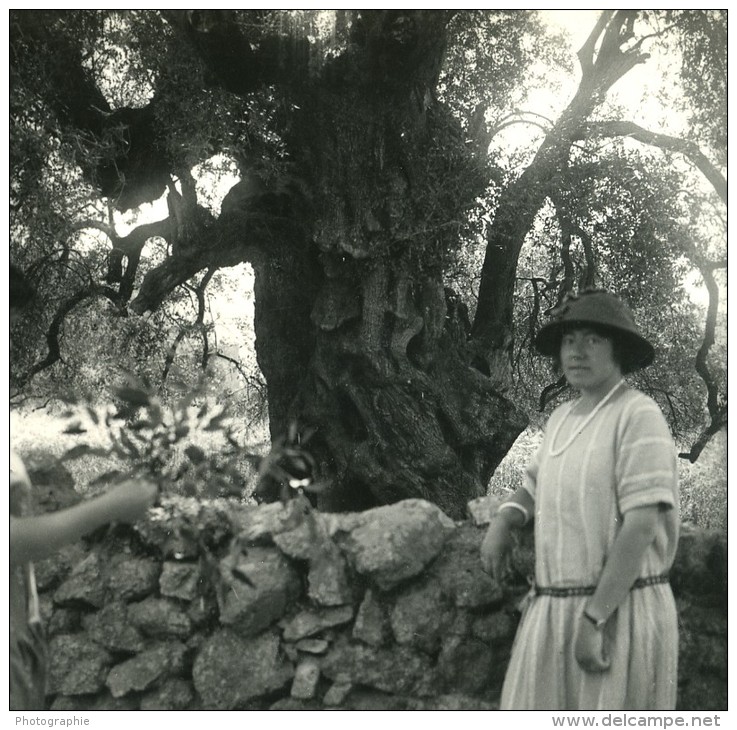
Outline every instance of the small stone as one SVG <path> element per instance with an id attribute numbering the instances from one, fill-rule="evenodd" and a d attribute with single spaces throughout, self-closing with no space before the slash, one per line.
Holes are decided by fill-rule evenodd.
<path id="1" fill-rule="evenodd" d="M 186 710 L 194 698 L 194 691 L 190 681 L 176 677 L 165 680 L 160 687 L 153 689 L 141 699 L 141 711 L 156 711 L 160 710 L 171 711 Z"/>
<path id="2" fill-rule="evenodd" d="M 378 601 L 373 591 L 368 588 L 360 607 L 353 628 L 353 638 L 373 646 L 381 646 L 390 635 L 390 629 L 388 617 L 382 606 Z"/>
<path id="3" fill-rule="evenodd" d="M 297 666 L 290 694 L 295 699 L 309 700 L 315 696 L 316 690 L 320 675 L 320 670 L 319 665 L 315 659 L 304 659 Z"/>
<path id="4" fill-rule="evenodd" d="M 185 638 L 192 632 L 192 623 L 186 613 L 171 599 L 149 597 L 138 603 L 128 605 L 128 615 L 130 622 L 148 636 L 163 638 Z"/>
<path id="5" fill-rule="evenodd" d="M 188 601 L 194 600 L 198 594 L 198 587 L 201 577 L 198 563 L 183 563 L 168 561 L 163 564 L 159 582 L 161 595 Z"/>
<path id="6" fill-rule="evenodd" d="M 326 652 L 329 646 L 329 642 L 323 639 L 314 639 L 306 638 L 297 642 L 296 647 L 299 651 L 306 653 L 318 655 L 323 654 Z"/>
<path id="7" fill-rule="evenodd" d="M 343 607 L 303 610 L 285 625 L 283 637 L 285 641 L 295 641 L 312 636 L 325 629 L 342 625 L 351 621 L 353 617 L 353 606 L 341 606 Z"/>
<path id="8" fill-rule="evenodd" d="M 323 698 L 323 704 L 327 706 L 337 706 L 341 705 L 350 692 L 353 686 L 350 682 L 336 682 L 328 689 Z"/>

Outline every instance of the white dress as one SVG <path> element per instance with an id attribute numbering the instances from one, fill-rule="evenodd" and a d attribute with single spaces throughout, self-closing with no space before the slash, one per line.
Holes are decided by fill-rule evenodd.
<path id="1" fill-rule="evenodd" d="M 656 537 L 644 554 L 639 573 L 640 579 L 663 575 L 672 565 L 677 546 L 679 525 L 676 451 L 668 426 L 656 402 L 623 384 L 567 447 L 562 436 L 555 437 L 575 403 L 567 403 L 556 409 L 549 420 L 541 447 L 527 470 L 526 488 L 535 502 L 535 585 L 547 588 L 595 587 L 608 554 L 622 524 L 622 514 L 638 506 L 661 505 Z M 632 589 L 605 627 L 611 638 L 611 667 L 603 673 L 587 673 L 578 666 L 574 654 L 575 631 L 589 595 L 536 595 L 527 606 L 518 630 L 502 692 L 501 709 L 590 710 L 673 710 L 676 702 L 678 642 L 677 615 L 671 588 L 666 582 Z"/>

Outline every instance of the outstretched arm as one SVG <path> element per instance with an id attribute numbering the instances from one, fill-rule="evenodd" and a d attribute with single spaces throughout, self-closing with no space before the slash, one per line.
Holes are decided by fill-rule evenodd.
<path id="1" fill-rule="evenodd" d="M 49 556 L 65 545 L 73 542 L 97 528 L 111 521 L 133 522 L 142 516 L 147 508 L 155 501 L 158 491 L 157 484 L 141 481 L 129 481 L 113 488 L 104 494 L 63 510 L 38 516 L 22 517 L 10 517 L 10 561 L 14 564 L 43 559 Z"/>

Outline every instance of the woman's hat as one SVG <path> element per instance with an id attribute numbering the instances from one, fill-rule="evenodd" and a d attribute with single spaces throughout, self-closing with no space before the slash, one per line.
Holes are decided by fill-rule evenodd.
<path id="1" fill-rule="evenodd" d="M 553 319 L 542 327 L 535 338 L 535 346 L 541 354 L 554 357 L 559 355 L 563 331 L 573 325 L 592 325 L 611 330 L 623 344 L 623 353 L 625 361 L 622 365 L 625 373 L 646 367 L 652 363 L 655 355 L 653 346 L 641 335 L 628 306 L 614 295 L 603 290 L 589 290 L 577 295 L 568 295 L 561 305 L 552 312 Z"/>

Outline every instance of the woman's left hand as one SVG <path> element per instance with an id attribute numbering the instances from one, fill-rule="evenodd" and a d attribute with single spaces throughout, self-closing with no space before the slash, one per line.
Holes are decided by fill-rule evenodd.
<path id="1" fill-rule="evenodd" d="M 610 665 L 608 646 L 608 640 L 604 628 L 598 628 L 582 614 L 578 622 L 578 628 L 575 645 L 575 658 L 583 670 L 592 673 L 600 673 L 606 671 Z"/>

